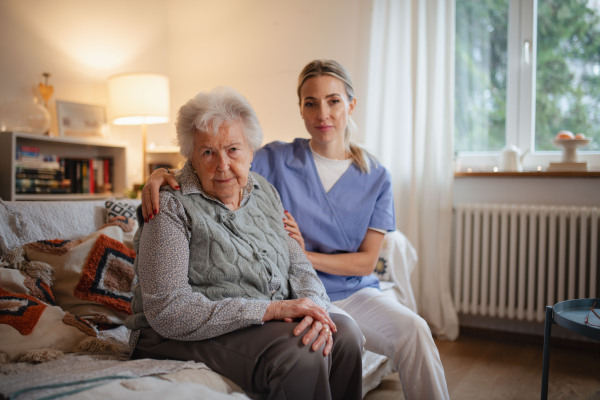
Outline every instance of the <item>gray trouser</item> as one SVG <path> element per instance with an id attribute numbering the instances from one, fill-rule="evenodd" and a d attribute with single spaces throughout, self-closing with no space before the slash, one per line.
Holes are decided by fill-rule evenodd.
<path id="1" fill-rule="evenodd" d="M 203 362 L 213 370 L 237 383 L 250 397 L 258 399 L 325 399 L 361 399 L 362 391 L 362 333 L 353 320 L 341 314 L 330 314 L 339 331 L 333 335 L 333 349 L 329 356 L 323 357 L 322 349 L 315 351 L 301 343 L 302 335 L 294 336 L 293 329 L 297 323 L 273 321 L 232 332 L 215 338 L 199 341 L 179 341 L 164 338 L 150 328 L 142 329 L 132 358 L 146 358 L 192 360 Z"/>

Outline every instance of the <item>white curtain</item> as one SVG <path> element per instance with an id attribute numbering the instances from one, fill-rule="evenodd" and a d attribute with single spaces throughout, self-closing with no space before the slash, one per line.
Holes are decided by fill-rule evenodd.
<path id="1" fill-rule="evenodd" d="M 407 235 L 417 250 L 419 261 L 412 278 L 419 314 L 425 318 L 437 338 L 452 340 L 458 336 L 458 318 L 451 298 L 450 285 L 450 270 L 453 167 L 454 39 L 454 0 L 373 0 L 370 41 L 366 83 L 365 116 L 366 131 L 371 132 L 363 140 L 365 144 L 391 172 L 393 181 L 398 229 Z"/>

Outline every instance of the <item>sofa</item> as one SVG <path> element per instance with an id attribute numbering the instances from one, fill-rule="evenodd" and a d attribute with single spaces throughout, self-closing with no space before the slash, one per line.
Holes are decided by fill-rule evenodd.
<path id="1" fill-rule="evenodd" d="M 136 279 L 133 269 L 135 253 L 132 249 L 133 236 L 138 225 L 135 210 L 140 201 L 130 199 L 8 202 L 0 200 L 0 393 L 4 398 L 35 399 L 46 397 L 157 399 L 180 396 L 184 398 L 237 399 L 248 398 L 236 384 L 211 370 L 204 363 L 170 360 L 128 360 L 128 330 L 121 324 L 130 312 L 129 306 Z M 410 276 L 417 260 L 416 252 L 404 235 L 397 231 L 386 234 L 375 273 L 380 277 L 383 290 L 416 312 L 415 298 L 410 285 Z M 363 396 L 394 370 L 387 357 L 365 351 L 363 357 Z"/>

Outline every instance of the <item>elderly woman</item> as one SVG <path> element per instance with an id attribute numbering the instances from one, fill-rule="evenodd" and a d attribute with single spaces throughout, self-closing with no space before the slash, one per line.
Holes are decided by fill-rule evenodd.
<path id="1" fill-rule="evenodd" d="M 262 132 L 254 111 L 244 98 L 232 89 L 220 88 L 207 93 L 200 93 L 180 109 L 177 124 L 177 136 L 181 151 L 188 161 L 177 176 L 180 191 L 165 187 L 160 193 L 160 213 L 141 226 L 136 237 L 137 252 L 136 269 L 139 281 L 132 304 L 133 314 L 126 323 L 131 330 L 132 358 L 150 358 L 202 361 L 215 371 L 231 379 L 253 398 L 284 399 L 359 399 L 361 395 L 361 366 L 362 334 L 352 319 L 340 314 L 328 314 L 329 299 L 322 284 L 300 246 L 284 229 L 284 212 L 277 190 L 262 177 L 250 171 L 251 161 L 262 140 Z"/>

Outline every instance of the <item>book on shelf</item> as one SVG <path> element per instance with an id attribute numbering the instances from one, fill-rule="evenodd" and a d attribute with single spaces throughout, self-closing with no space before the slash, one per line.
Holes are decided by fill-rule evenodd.
<path id="1" fill-rule="evenodd" d="M 40 169 L 56 169 L 60 167 L 60 163 L 58 159 L 54 160 L 44 160 L 29 158 L 21 158 L 16 160 L 15 167 L 19 168 Z"/>
<path id="2" fill-rule="evenodd" d="M 69 194 L 71 193 L 69 188 L 51 188 L 35 187 L 30 188 L 21 188 L 15 191 L 15 193 L 20 194 Z"/>
<path id="3" fill-rule="evenodd" d="M 72 186 L 73 193 L 107 193 L 111 191 L 112 187 L 112 170 L 113 160 L 108 156 L 103 158 L 80 159 L 74 158 L 68 158 L 64 159 L 65 171 L 65 176 L 72 180 Z"/>
<path id="4" fill-rule="evenodd" d="M 27 146 L 19 145 L 17 147 L 15 165 L 17 167 L 47 169 L 55 169 L 59 167 L 59 159 L 57 155 L 41 154 L 39 148 L 32 146 Z"/>
<path id="5" fill-rule="evenodd" d="M 17 178 L 16 181 L 16 186 L 24 188 L 37 187 L 48 187 L 50 188 L 67 187 L 71 184 L 69 179 L 63 179 L 59 180 L 53 179 L 37 179 L 21 178 Z"/>
<path id="6" fill-rule="evenodd" d="M 54 179 L 59 180 L 64 178 L 64 169 L 60 168 L 56 169 L 47 169 L 16 167 L 16 179 Z"/>
<path id="7" fill-rule="evenodd" d="M 54 179 L 39 179 L 17 178 L 15 184 L 15 189 L 16 193 L 71 193 L 71 183 L 69 179 L 62 179 L 58 180 Z"/>
<path id="8" fill-rule="evenodd" d="M 39 148 L 32 146 L 18 146 L 15 164 L 15 189 L 17 193 L 89 193 L 89 194 L 110 192 L 112 188 L 112 168 L 113 162 L 112 157 L 81 158 L 77 157 L 62 157 L 40 153 Z"/>

